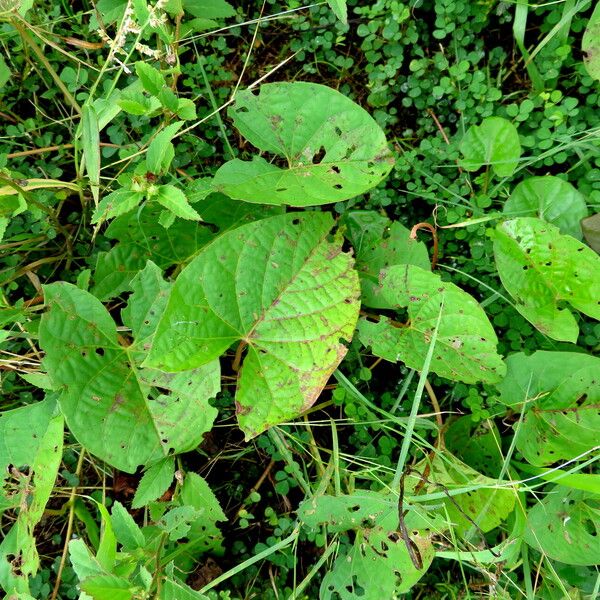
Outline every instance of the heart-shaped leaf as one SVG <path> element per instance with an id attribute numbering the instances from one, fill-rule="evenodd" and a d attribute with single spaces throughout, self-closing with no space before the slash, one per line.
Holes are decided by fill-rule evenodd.
<path id="1" fill-rule="evenodd" d="M 556 352 L 538 351 L 530 356 L 520 353 L 511 355 L 507 360 L 507 376 L 498 387 L 501 401 L 514 408 L 522 407 L 525 412 L 523 420 L 517 428 L 516 446 L 528 462 L 537 466 L 548 465 L 560 460 L 569 460 L 587 452 L 597 445 L 600 428 L 600 416 L 598 409 L 600 402 L 600 358 L 576 352 Z"/>
<path id="2" fill-rule="evenodd" d="M 503 211 L 509 217 L 535 216 L 558 227 L 562 233 L 570 235 L 580 240 L 582 236 L 581 220 L 587 216 L 588 212 L 584 196 L 573 186 L 559 177 L 550 176 L 528 178 L 517 185 L 504 206 Z"/>
<path id="3" fill-rule="evenodd" d="M 422 368 L 441 309 L 442 315 L 430 368 L 432 372 L 449 379 L 473 383 L 480 381 L 491 383 L 498 382 L 505 372 L 505 366 L 496 351 L 497 337 L 485 313 L 474 298 L 452 283 L 443 282 L 439 276 L 413 265 L 397 265 L 383 271 L 379 292 L 384 303 L 393 308 L 407 307 L 409 322 L 405 325 L 395 323 L 383 316 L 377 323 L 362 318 L 359 324 L 359 338 L 364 345 L 371 347 L 373 353 L 393 362 L 400 360 L 410 367 L 418 370 Z"/>
<path id="4" fill-rule="evenodd" d="M 344 95 L 328 87 L 314 83 L 294 82 L 261 85 L 259 96 L 248 90 L 237 93 L 235 104 L 229 110 L 229 114 L 240 133 L 258 149 L 285 159 L 287 167 L 280 167 L 259 157 L 251 161 L 232 160 L 224 164 L 216 173 L 213 183 L 214 189 L 236 199 L 265 204 L 285 204 L 295 206 L 321 205 L 348 199 L 363 193 L 375 186 L 388 174 L 394 163 L 382 130 L 367 112 Z"/>
<path id="5" fill-rule="evenodd" d="M 147 364 L 162 369 L 173 371 L 197 367 L 213 360 L 237 341 L 248 346 L 236 396 L 239 423 L 248 438 L 256 435 L 270 426 L 294 417 L 314 403 L 331 374 L 347 352 L 340 339 L 351 340 L 359 310 L 359 284 L 351 256 L 341 251 L 342 240 L 339 234 L 330 242 L 329 234 L 334 222 L 329 214 L 316 213 L 294 213 L 254 222 L 225 234 L 204 249 L 181 273 L 176 281 L 166 310 L 160 322 Z"/>
<path id="6" fill-rule="evenodd" d="M 46 354 L 44 364 L 56 388 L 61 390 L 60 405 L 72 433 L 88 450 L 110 464 L 126 472 L 133 472 L 138 465 L 153 462 L 169 454 L 190 450 L 200 443 L 203 433 L 210 429 L 217 412 L 208 402 L 220 389 L 220 374 L 218 361 L 212 361 L 193 371 L 175 375 L 138 367 L 138 361 L 145 356 L 151 333 L 145 328 L 155 324 L 168 296 L 165 286 L 154 286 L 155 297 L 131 295 L 129 312 L 133 322 L 141 312 L 148 315 L 139 327 L 140 339 L 129 346 L 119 343 L 116 326 L 110 315 L 98 300 L 90 294 L 72 285 L 60 282 L 45 286 L 44 291 L 49 311 L 43 316 L 40 326 L 40 343 Z M 156 279 L 155 266 L 150 265 L 140 276 L 140 289 L 148 290 Z"/>
<path id="7" fill-rule="evenodd" d="M 576 342 L 579 330 L 576 320 L 568 309 L 559 307 L 559 301 L 567 302 L 574 308 L 596 319 L 600 319 L 600 257 L 588 247 L 570 236 L 561 235 L 557 227 L 535 218 L 523 217 L 506 221 L 498 225 L 494 233 L 494 254 L 499 275 L 505 288 L 516 301 L 515 308 L 541 332 L 556 340 Z"/>

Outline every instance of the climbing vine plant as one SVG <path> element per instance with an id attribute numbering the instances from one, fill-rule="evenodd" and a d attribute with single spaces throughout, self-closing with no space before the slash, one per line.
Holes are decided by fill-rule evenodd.
<path id="1" fill-rule="evenodd" d="M 478 299 L 452 281 L 438 263 L 438 229 L 428 224 L 436 239 L 431 251 L 416 235 L 426 225 L 391 220 L 376 210 L 347 210 L 342 219 L 322 206 L 346 201 L 374 189 L 390 172 L 398 155 L 375 120 L 360 106 L 335 89 L 309 82 L 266 83 L 237 93 L 226 114 L 253 157 L 226 161 L 210 176 L 182 184 L 176 175 L 174 142 L 196 116 L 194 104 L 178 97 L 166 83 L 170 73 L 148 61 L 135 64 L 136 79 L 128 88 L 91 93 L 81 107 L 77 144 L 91 204 L 91 227 L 115 242 L 99 254 L 94 268 L 75 283 L 57 281 L 41 286 L 44 308 L 36 333 L 43 356 L 40 370 L 23 377 L 45 394 L 45 399 L 1 413 L 1 459 L 5 477 L 0 509 L 15 516 L 0 545 L 0 585 L 9 598 L 31 599 L 30 583 L 39 568 L 38 529 L 61 464 L 64 432 L 91 457 L 125 473 L 143 472 L 131 508 L 144 510 L 143 520 L 120 504 L 95 501 L 101 525 L 94 539 L 69 539 L 67 550 L 82 598 L 98 600 L 118 598 L 202 599 L 218 581 L 197 592 L 186 583 L 186 571 L 203 553 L 223 551 L 220 526 L 227 518 L 205 478 L 182 467 L 181 455 L 198 447 L 219 416 L 214 402 L 226 377 L 235 384 L 231 402 L 246 442 L 268 430 L 285 457 L 286 447 L 276 427 L 307 415 L 334 375 L 342 388 L 349 383 L 338 368 L 350 349 L 357 348 L 417 373 L 418 384 L 410 418 L 388 417 L 404 431 L 398 463 L 377 485 L 319 485 L 305 488 L 288 545 L 301 534 L 354 532 L 350 542 L 325 553 L 320 598 L 389 598 L 412 589 L 436 558 L 475 564 L 515 564 L 528 548 L 561 563 L 586 566 L 600 563 L 597 475 L 573 474 L 555 467 L 558 461 L 586 461 L 599 442 L 600 360 L 581 352 L 547 351 L 501 356 L 495 329 Z M 584 199 L 560 178 L 532 177 L 515 187 L 503 211 L 488 218 L 495 267 L 504 290 L 496 292 L 538 331 L 554 341 L 576 343 L 581 316 L 600 320 L 600 256 L 584 241 L 580 221 L 588 215 Z M 524 463 L 495 471 L 467 460 L 455 442 L 458 429 L 417 416 L 423 392 L 433 374 L 452 382 L 487 385 L 516 416 L 510 453 L 518 451 Z M 523 155 L 516 126 L 502 117 L 490 117 L 466 131 L 460 143 L 460 169 L 499 178 L 511 176 Z M 163 118 L 138 159 L 106 190 L 100 185 L 100 134 L 120 112 Z M 26 183 L 11 182 L 3 191 L 3 218 L 34 207 Z M 554 487 L 529 511 L 524 502 L 529 474 L 545 477 Z M 499 432 L 492 427 L 473 435 L 471 452 L 498 456 Z M 409 462 L 410 443 L 418 436 L 415 426 L 436 431 L 437 438 L 423 455 Z M 485 535 L 499 526 L 506 531 L 503 542 L 489 548 Z M 452 537 L 453 550 L 440 542 Z M 459 436 L 470 439 L 469 425 Z"/>

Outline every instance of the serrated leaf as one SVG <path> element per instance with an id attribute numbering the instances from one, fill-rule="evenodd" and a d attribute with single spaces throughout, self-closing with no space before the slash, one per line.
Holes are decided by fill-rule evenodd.
<path id="1" fill-rule="evenodd" d="M 111 511 L 111 519 L 112 527 L 118 541 L 126 552 L 132 551 L 145 545 L 145 539 L 141 530 L 132 517 L 119 501 L 114 501 Z"/>
<path id="2" fill-rule="evenodd" d="M 341 251 L 342 240 L 338 234 L 332 243 L 327 239 L 334 222 L 329 214 L 315 212 L 288 214 L 251 223 L 223 235 L 205 248 L 181 273 L 176 281 L 166 310 L 158 327 L 153 346 L 146 363 L 159 369 L 180 370 L 204 364 L 219 356 L 234 343 L 241 341 L 248 346 L 236 396 L 239 423 L 249 439 L 270 426 L 294 417 L 313 404 L 333 371 L 347 352 L 340 339 L 351 340 L 359 308 L 359 284 L 350 255 Z"/>
<path id="3" fill-rule="evenodd" d="M 593 79 L 600 80 L 600 4 L 597 2 L 588 22 L 582 38 L 582 51 L 585 55 L 583 61 L 586 69 L 588 73 Z"/>
<path id="4" fill-rule="evenodd" d="M 356 252 L 356 267 L 360 277 L 363 305 L 375 308 L 389 308 L 379 292 L 379 278 L 382 270 L 391 266 L 401 264 L 412 264 L 427 270 L 431 269 L 427 249 L 424 243 L 411 239 L 409 230 L 398 222 L 393 222 L 374 211 L 351 211 L 344 215 L 342 222 L 348 229 L 346 234 Z"/>
<path id="5" fill-rule="evenodd" d="M 68 543 L 69 557 L 72 567 L 80 582 L 91 576 L 105 574 L 103 567 L 90 551 L 83 540 L 79 539 L 73 539 Z"/>
<path id="6" fill-rule="evenodd" d="M 161 591 L 160 600 L 209 600 L 208 596 L 201 594 L 184 583 L 178 580 L 172 579 L 165 579 L 161 587 Z"/>
<path id="7" fill-rule="evenodd" d="M 588 212 L 584 196 L 573 186 L 559 177 L 551 176 L 543 176 L 541 177 L 531 177 L 523 181 L 516 186 L 503 208 L 503 212 L 509 217 L 535 216 L 558 227 L 561 233 L 570 235 L 581 241 L 582 233 L 581 220 L 587 216 Z"/>
<path id="8" fill-rule="evenodd" d="M 528 511 L 525 542 L 554 560 L 573 565 L 597 565 L 600 561 L 600 529 L 599 524 L 600 496 L 587 492 L 556 486 Z"/>
<path id="9" fill-rule="evenodd" d="M 162 105 L 170 111 L 172 112 L 176 112 L 178 105 L 178 98 L 174 91 L 167 87 L 163 87 L 159 94 L 158 93 L 158 98 Z"/>
<path id="10" fill-rule="evenodd" d="M 596 253 L 600 254 L 600 213 L 597 213 L 583 220 L 581 224 L 584 238 L 588 244 Z"/>
<path id="11" fill-rule="evenodd" d="M 177 121 L 165 127 L 153 138 L 148 147 L 146 154 L 146 166 L 148 171 L 154 174 L 159 174 L 167 171 L 173 158 L 174 154 L 173 145 L 171 141 L 178 131 L 180 130 L 184 123 L 183 121 Z"/>
<path id="12" fill-rule="evenodd" d="M 157 96 L 166 84 L 164 77 L 160 71 L 144 62 L 139 61 L 135 65 L 135 70 L 145 90 L 152 95 Z"/>
<path id="13" fill-rule="evenodd" d="M 185 98 L 179 98 L 177 108 L 175 112 L 180 119 L 187 120 L 192 120 L 197 118 L 197 115 L 195 105 L 193 101 L 189 99 Z"/>
<path id="14" fill-rule="evenodd" d="M 134 210 L 144 198 L 144 194 L 125 189 L 121 189 L 110 193 L 100 201 L 93 214 L 91 221 L 92 224 L 102 223 L 108 220 L 122 215 Z"/>
<path id="15" fill-rule="evenodd" d="M 237 93 L 235 104 L 228 110 L 235 126 L 246 139 L 260 150 L 287 159 L 288 168 L 281 168 L 259 157 L 251 161 L 231 160 L 220 167 L 214 178 L 214 188 L 233 198 L 265 204 L 301 206 L 319 205 L 345 200 L 363 193 L 375 186 L 388 174 L 394 163 L 382 130 L 367 112 L 344 95 L 326 86 L 303 82 L 266 84 L 261 86 L 259 96 L 248 90 Z"/>
<path id="16" fill-rule="evenodd" d="M 572 237 L 561 235 L 557 227 L 534 218 L 524 217 L 507 221 L 498 225 L 494 233 L 494 254 L 499 275 L 505 288 L 515 300 L 515 308 L 540 331 L 553 339 L 572 342 L 576 342 L 579 329 L 573 314 L 566 308 L 559 308 L 559 302 L 564 301 L 576 309 L 596 319 L 600 319 L 600 258 L 591 249 Z"/>
<path id="17" fill-rule="evenodd" d="M 219 364 L 215 360 L 191 372 L 172 375 L 138 368 L 134 358 L 146 350 L 135 342 L 126 348 L 118 343 L 116 326 L 110 315 L 98 300 L 90 294 L 70 284 L 59 282 L 45 287 L 44 292 L 49 311 L 43 316 L 40 326 L 40 344 L 46 353 L 44 363 L 54 385 L 63 390 L 59 402 L 72 433 L 90 452 L 126 472 L 132 472 L 141 464 L 160 459 L 170 453 L 187 451 L 200 443 L 203 433 L 212 426 L 217 411 L 207 401 L 218 392 L 220 384 Z M 152 393 L 152 387 L 161 389 L 159 393 Z M 108 432 L 99 436 L 98 431 Z"/>
<path id="18" fill-rule="evenodd" d="M 157 523 L 157 526 L 166 533 L 171 541 L 176 541 L 186 536 L 190 530 L 192 523 L 198 519 L 202 512 L 190 506 L 178 506 L 165 513 Z"/>
<path id="19" fill-rule="evenodd" d="M 200 216 L 189 204 L 184 192 L 180 189 L 172 185 L 163 185 L 158 188 L 156 196 L 153 196 L 160 204 L 176 216 L 183 219 L 194 220 L 200 220 Z"/>
<path id="20" fill-rule="evenodd" d="M 96 575 L 86 578 L 80 585 L 81 589 L 88 594 L 95 600 L 132 600 L 134 596 L 134 591 L 126 578 L 108 574 L 106 575 Z"/>
<path id="21" fill-rule="evenodd" d="M 498 387 L 500 394 L 500 401 L 516 409 L 522 405 L 525 415 L 518 429 L 516 446 L 528 462 L 536 466 L 549 465 L 561 460 L 569 460 L 587 452 L 597 445 L 600 428 L 600 415 L 597 410 L 600 403 L 600 358 L 576 352 L 558 352 L 538 351 L 530 356 L 520 353 L 511 355 L 507 360 L 507 376 Z"/>
<path id="22" fill-rule="evenodd" d="M 141 508 L 150 502 L 159 498 L 167 491 L 173 480 L 175 469 L 174 457 L 170 456 L 153 465 L 148 468 L 141 479 L 132 502 L 132 509 Z"/>
<path id="23" fill-rule="evenodd" d="M 382 272 L 379 294 L 386 305 L 395 308 L 407 307 L 409 322 L 405 327 L 393 323 L 384 316 L 377 323 L 361 318 L 358 329 L 360 342 L 371 348 L 374 354 L 392 362 L 400 360 L 410 367 L 418 370 L 422 368 L 441 309 L 442 315 L 430 368 L 432 372 L 449 379 L 473 383 L 480 381 L 491 383 L 498 382 L 505 372 L 505 366 L 496 351 L 497 337 L 485 313 L 474 298 L 452 283 L 443 282 L 439 276 L 413 265 L 396 265 Z"/>
<path id="24" fill-rule="evenodd" d="M 460 160 L 460 165 L 468 171 L 476 171 L 485 166 L 490 166 L 496 175 L 500 177 L 507 177 L 513 174 L 518 165 L 521 154 L 521 147 L 518 133 L 516 127 L 509 121 L 501 117 L 487 117 L 478 125 L 471 126 L 460 142 L 460 150 L 464 158 Z"/>

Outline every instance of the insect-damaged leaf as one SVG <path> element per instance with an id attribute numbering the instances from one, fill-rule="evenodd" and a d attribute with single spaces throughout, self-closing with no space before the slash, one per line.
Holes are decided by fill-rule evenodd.
<path id="1" fill-rule="evenodd" d="M 528 462 L 537 466 L 548 465 L 560 460 L 569 460 L 587 452 L 598 444 L 598 434 L 600 427 L 600 358 L 576 352 L 557 352 L 539 351 L 530 356 L 520 353 L 511 355 L 507 360 L 507 376 L 498 387 L 501 401 L 514 408 L 522 407 L 525 412 L 523 420 L 517 428 L 516 446 Z"/>
<path id="2" fill-rule="evenodd" d="M 494 233 L 494 253 L 498 272 L 504 286 L 515 300 L 515 308 L 541 332 L 556 340 L 576 342 L 579 330 L 575 317 L 568 309 L 559 307 L 559 302 L 566 301 L 574 308 L 596 319 L 600 319 L 600 257 L 591 249 L 572 237 L 560 234 L 558 228 L 535 218 L 521 217 L 499 224 Z"/>
<path id="3" fill-rule="evenodd" d="M 361 283 L 363 305 L 375 308 L 390 308 L 379 293 L 379 278 L 381 270 L 397 264 L 413 264 L 429 271 L 430 265 L 427 249 L 424 243 L 410 238 L 410 231 L 398 222 L 394 222 L 374 211 L 350 211 L 343 216 L 342 223 L 347 229 L 346 235 L 350 241 L 356 253 L 356 266 Z"/>
<path id="4" fill-rule="evenodd" d="M 359 339 L 365 346 L 369 346 L 374 354 L 393 362 L 400 360 L 413 369 L 422 369 L 441 308 L 442 314 L 430 368 L 432 372 L 449 379 L 473 383 L 480 381 L 491 383 L 498 382 L 505 372 L 505 366 L 496 351 L 497 337 L 485 313 L 474 298 L 452 283 L 443 282 L 439 276 L 413 265 L 396 265 L 382 272 L 382 280 L 379 292 L 384 303 L 393 308 L 408 307 L 409 324 L 394 323 L 384 316 L 377 323 L 362 318 L 359 324 Z"/>
<path id="5" fill-rule="evenodd" d="M 148 308 L 148 297 L 132 295 L 130 313 L 133 325 L 137 316 L 147 310 L 148 316 L 139 327 L 140 340 L 126 347 L 119 343 L 115 322 L 100 302 L 90 294 L 67 283 L 54 283 L 44 288 L 46 302 L 50 310 L 43 316 L 40 328 L 40 344 L 46 352 L 44 363 L 56 388 L 62 390 L 59 402 L 71 431 L 82 445 L 95 455 L 123 471 L 132 472 L 138 465 L 157 460 L 173 451 L 177 453 L 194 448 L 202 440 L 202 434 L 211 428 L 217 411 L 207 401 L 219 391 L 220 377 L 218 361 L 212 361 L 196 370 L 175 375 L 138 367 L 137 363 L 146 353 L 149 334 L 142 327 L 161 311 L 167 295 L 163 286 L 155 286 L 154 308 Z M 155 276 L 154 265 L 140 275 L 148 281 L 148 285 L 140 284 L 146 290 Z"/>
<path id="6" fill-rule="evenodd" d="M 371 116 L 357 104 L 337 91 L 322 85 L 303 82 L 266 84 L 261 86 L 259 96 L 248 90 L 238 93 L 235 104 L 229 109 L 229 114 L 240 133 L 261 151 L 286 159 L 287 167 L 281 168 L 258 156 L 252 161 L 232 160 L 226 163 L 217 171 L 213 183 L 215 189 L 233 198 L 259 203 L 299 206 L 319 205 L 345 200 L 363 193 L 372 188 L 388 174 L 394 163 L 383 132 Z"/>
<path id="7" fill-rule="evenodd" d="M 239 423 L 248 438 L 256 435 L 270 426 L 294 417 L 313 403 L 347 351 L 340 339 L 350 340 L 357 320 L 359 305 L 359 285 L 351 256 L 341 251 L 342 239 L 338 233 L 331 242 L 328 237 L 334 221 L 328 213 L 294 213 L 257 221 L 225 234 L 201 251 L 177 278 L 166 310 L 159 325 L 147 364 L 162 369 L 173 371 L 197 367 L 215 359 L 237 341 L 248 345 L 236 396 Z"/>
<path id="8" fill-rule="evenodd" d="M 597 565 L 600 561 L 600 532 L 598 515 L 600 496 L 583 491 L 556 486 L 539 502 L 529 510 L 525 535 L 526 542 L 552 559 L 571 565 Z"/>

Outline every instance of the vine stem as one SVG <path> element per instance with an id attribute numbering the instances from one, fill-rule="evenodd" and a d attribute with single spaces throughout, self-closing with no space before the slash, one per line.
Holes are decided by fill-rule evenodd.
<path id="1" fill-rule="evenodd" d="M 430 231 L 432 235 L 433 241 L 433 256 L 431 262 L 431 266 L 432 270 L 435 270 L 438 260 L 438 251 L 439 249 L 438 244 L 437 231 L 435 227 L 431 224 L 426 222 L 420 222 L 413 226 L 410 233 L 410 239 L 417 240 L 417 231 L 422 229 L 426 229 Z"/>
<path id="2" fill-rule="evenodd" d="M 66 562 L 68 551 L 68 545 L 72 534 L 74 519 L 75 509 L 74 505 L 77 492 L 78 486 L 72 487 L 68 503 L 69 505 L 69 513 L 67 523 L 67 529 L 65 535 L 65 540 L 61 559 L 57 573 L 55 584 L 49 600 L 56 600 L 58 594 L 63 572 Z M 76 468 L 75 474 L 79 480 L 83 465 L 83 461 L 85 454 L 85 449 L 82 447 Z"/>

